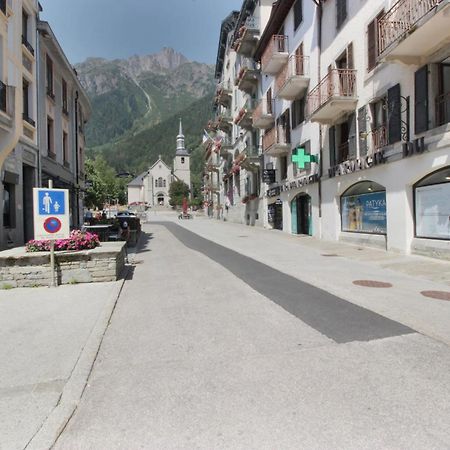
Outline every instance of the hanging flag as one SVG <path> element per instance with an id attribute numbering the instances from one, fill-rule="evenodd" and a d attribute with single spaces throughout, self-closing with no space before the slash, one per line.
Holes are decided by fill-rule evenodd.
<path id="1" fill-rule="evenodd" d="M 213 140 L 210 136 L 206 131 L 207 130 L 203 130 L 202 144 L 203 143 L 204 143 L 210 140 L 213 141 Z"/>

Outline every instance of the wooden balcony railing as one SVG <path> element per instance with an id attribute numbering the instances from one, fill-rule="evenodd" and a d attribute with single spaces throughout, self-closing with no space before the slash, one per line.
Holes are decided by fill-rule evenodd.
<path id="1" fill-rule="evenodd" d="M 415 25 L 429 12 L 444 0 L 400 0 L 393 5 L 391 9 L 384 14 L 378 22 L 379 40 L 378 50 L 380 55 L 399 39 L 412 30 Z"/>
<path id="2" fill-rule="evenodd" d="M 278 92 L 285 84 L 287 80 L 293 77 L 298 76 L 305 76 L 309 74 L 309 57 L 300 55 L 290 55 L 288 62 L 276 78 L 276 88 Z"/>
<path id="3" fill-rule="evenodd" d="M 386 126 L 383 125 L 378 127 L 371 130 L 372 141 L 372 145 L 374 150 L 377 150 L 384 147 L 389 144 L 388 143 L 388 139 L 387 130 Z"/>
<path id="4" fill-rule="evenodd" d="M 281 53 L 288 52 L 288 37 L 284 35 L 273 35 L 261 58 L 261 63 L 262 67 L 266 66 L 267 64 L 275 53 Z"/>
<path id="5" fill-rule="evenodd" d="M 435 101 L 436 107 L 436 118 L 437 126 L 440 126 L 450 122 L 450 92 L 437 96 Z"/>
<path id="6" fill-rule="evenodd" d="M 308 115 L 310 116 L 332 98 L 335 97 L 356 97 L 356 70 L 352 69 L 332 69 L 320 82 L 317 86 L 313 88 L 308 96 Z"/>

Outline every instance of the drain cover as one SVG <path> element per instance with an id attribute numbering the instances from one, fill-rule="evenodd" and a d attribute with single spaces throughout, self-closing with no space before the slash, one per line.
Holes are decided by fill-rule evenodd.
<path id="1" fill-rule="evenodd" d="M 352 282 L 354 283 L 352 284 L 359 286 L 367 287 L 380 288 L 388 288 L 393 287 L 391 283 L 382 282 L 373 280 L 357 280 Z"/>
<path id="2" fill-rule="evenodd" d="M 421 294 L 426 297 L 435 299 L 439 300 L 450 301 L 450 292 L 442 291 L 422 291 Z"/>
<path id="3" fill-rule="evenodd" d="M 340 255 L 336 254 L 321 254 L 321 256 L 328 257 L 337 257 Z"/>

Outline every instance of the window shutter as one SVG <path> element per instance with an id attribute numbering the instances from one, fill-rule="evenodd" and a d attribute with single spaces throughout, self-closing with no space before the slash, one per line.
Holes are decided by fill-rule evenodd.
<path id="1" fill-rule="evenodd" d="M 368 56 L 368 71 L 372 70 L 376 65 L 376 30 L 377 20 L 375 19 L 369 24 L 367 32 Z"/>
<path id="2" fill-rule="evenodd" d="M 367 106 L 364 106 L 358 109 L 358 120 L 359 138 L 360 157 L 367 155 L 368 146 L 367 125 Z"/>
<path id="3" fill-rule="evenodd" d="M 354 113 L 348 118 L 349 136 L 348 140 L 349 144 L 349 158 L 347 159 L 355 159 L 357 154 L 356 135 L 356 116 Z"/>
<path id="4" fill-rule="evenodd" d="M 329 145 L 330 163 L 330 167 L 332 167 L 336 165 L 336 161 L 335 142 L 335 128 L 334 126 L 329 128 Z"/>
<path id="5" fill-rule="evenodd" d="M 294 6 L 294 30 L 296 30 L 299 26 L 301 23 L 303 19 L 302 8 L 302 0 L 297 0 Z"/>
<path id="6" fill-rule="evenodd" d="M 388 128 L 389 144 L 392 144 L 401 140 L 401 104 L 400 87 L 399 83 L 388 90 L 388 97 L 387 101 L 388 105 Z"/>
<path id="7" fill-rule="evenodd" d="M 424 66 L 415 72 L 415 110 L 414 114 L 415 118 L 415 133 L 418 134 L 423 132 L 428 129 L 428 66 Z"/>

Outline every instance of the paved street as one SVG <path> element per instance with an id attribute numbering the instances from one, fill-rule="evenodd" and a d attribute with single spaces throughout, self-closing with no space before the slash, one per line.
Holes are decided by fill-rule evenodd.
<path id="1" fill-rule="evenodd" d="M 382 263 L 342 257 L 321 257 L 312 244 L 285 235 L 202 219 L 175 222 L 169 217 L 155 217 L 145 228 L 148 241 L 134 257 L 135 269 L 130 280 L 125 283 L 80 404 L 56 443 L 56 449 L 299 449 L 409 449 L 450 449 L 450 351 L 444 325 L 450 323 L 450 303 L 422 297 L 418 289 L 433 288 L 448 289 L 448 285 L 416 276 L 411 278 L 406 271 L 382 268 Z M 353 286 L 349 280 L 366 278 L 392 282 L 390 290 Z M 242 246 L 237 249 L 233 233 L 241 237 Z"/>

